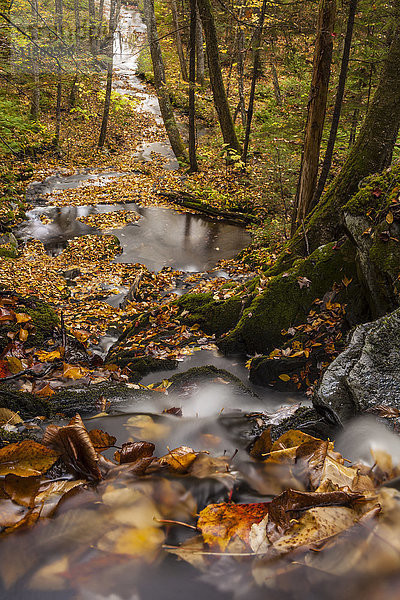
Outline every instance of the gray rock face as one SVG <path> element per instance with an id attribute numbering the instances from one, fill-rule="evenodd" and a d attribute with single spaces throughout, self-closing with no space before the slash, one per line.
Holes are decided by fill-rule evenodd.
<path id="1" fill-rule="evenodd" d="M 400 308 L 381 318 L 374 322 L 358 326 L 353 334 L 348 348 L 328 367 L 314 396 L 313 403 L 318 410 L 333 413 L 336 418 L 343 422 L 357 414 L 378 405 L 392 406 L 400 409 Z"/>

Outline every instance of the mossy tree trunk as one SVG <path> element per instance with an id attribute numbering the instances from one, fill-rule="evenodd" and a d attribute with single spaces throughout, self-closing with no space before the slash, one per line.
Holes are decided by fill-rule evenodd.
<path id="1" fill-rule="evenodd" d="M 399 12 L 400 2 L 398 0 L 394 15 L 396 25 L 388 54 L 383 64 L 376 90 L 360 132 L 340 172 L 304 223 L 304 228 L 300 226 L 279 258 L 272 272 L 280 272 L 299 255 L 303 256 L 311 252 L 320 245 L 339 238 L 346 233 L 343 217 L 341 210 L 358 189 L 360 181 L 369 175 L 380 171 L 390 165 L 394 146 L 398 135 L 400 124 L 400 25 Z"/>
<path id="2" fill-rule="evenodd" d="M 237 138 L 231 113 L 223 80 L 220 63 L 218 47 L 218 41 L 215 24 L 212 12 L 210 0 L 197 0 L 200 15 L 203 26 L 206 44 L 210 79 L 214 101 L 224 141 L 227 146 L 236 153 L 240 155 L 240 145 Z"/>
<path id="3" fill-rule="evenodd" d="M 186 163 L 188 162 L 188 156 L 180 135 L 175 119 L 166 84 L 164 64 L 158 35 L 154 9 L 154 0 L 145 0 L 144 5 L 144 13 L 147 29 L 148 43 L 149 41 L 154 77 L 154 81 L 161 113 L 166 131 L 173 151 L 179 161 Z"/>
<path id="4" fill-rule="evenodd" d="M 336 0 L 320 0 L 317 35 L 314 53 L 312 79 L 308 103 L 308 110 L 303 149 L 295 202 L 295 208 L 292 221 L 292 234 L 303 223 L 306 216 L 309 212 L 317 181 L 320 148 L 325 118 L 333 48 L 333 39 L 332 35 L 335 21 L 336 9 Z"/>

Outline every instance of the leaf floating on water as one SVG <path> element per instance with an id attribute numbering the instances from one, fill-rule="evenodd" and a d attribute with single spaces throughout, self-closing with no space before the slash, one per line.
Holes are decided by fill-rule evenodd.
<path id="1" fill-rule="evenodd" d="M 35 475 L 27 477 L 23 477 L 10 473 L 5 476 L 4 486 L 4 490 L 11 500 L 17 504 L 31 508 L 35 505 L 35 498 L 39 490 L 40 484 L 40 476 Z"/>
<path id="2" fill-rule="evenodd" d="M 48 470 L 56 461 L 60 457 L 60 452 L 56 450 L 48 448 L 46 446 L 31 440 L 26 440 L 22 442 L 11 444 L 0 449 L 0 476 L 4 476 L 10 473 L 23 477 L 29 477 L 33 475 L 38 475 Z"/>
<path id="3" fill-rule="evenodd" d="M 61 427 L 54 425 L 48 426 L 43 437 L 44 444 L 58 450 L 67 466 L 71 467 L 74 472 L 89 479 L 100 480 L 101 476 L 98 465 L 99 458 L 88 433 L 79 414 L 77 414 L 70 422 L 67 426 Z"/>
<path id="4" fill-rule="evenodd" d="M 97 452 L 101 452 L 115 445 L 117 438 L 99 429 L 94 429 L 89 432 L 89 437 L 94 447 Z"/>
<path id="5" fill-rule="evenodd" d="M 140 528 L 128 527 L 121 527 L 107 533 L 104 537 L 99 540 L 98 544 L 98 548 L 103 551 L 119 554 L 126 554 L 132 557 L 142 558 L 147 562 L 152 562 L 159 551 L 164 540 L 165 534 L 161 529 L 154 527 L 146 527 Z"/>
<path id="6" fill-rule="evenodd" d="M 250 529 L 254 523 L 259 523 L 264 518 L 268 511 L 269 503 L 241 504 L 222 503 L 220 504 L 211 504 L 201 511 L 198 521 L 197 527 L 201 532 L 204 540 L 210 547 L 224 551 L 227 547 L 230 541 L 236 536 L 248 544 Z"/>

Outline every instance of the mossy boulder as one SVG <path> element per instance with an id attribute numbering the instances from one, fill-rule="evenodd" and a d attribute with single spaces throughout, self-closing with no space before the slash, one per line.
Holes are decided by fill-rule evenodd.
<path id="1" fill-rule="evenodd" d="M 318 298 L 322 298 L 335 284 L 340 284 L 343 279 L 351 280 L 351 284 L 345 287 L 341 301 L 350 304 L 352 308 L 348 317 L 355 324 L 365 319 L 366 306 L 358 280 L 355 262 L 355 248 L 348 240 L 341 244 L 333 242 L 317 249 L 308 258 L 297 261 L 289 271 L 271 278 L 263 292 L 257 295 L 242 315 L 235 328 L 217 342 L 219 347 L 225 354 L 243 354 L 268 353 L 276 347 L 282 346 L 285 341 L 281 332 L 304 322 L 314 301 Z"/>
<path id="2" fill-rule="evenodd" d="M 398 278 L 400 273 L 400 204 L 399 200 L 400 186 L 400 165 L 384 172 L 367 178 L 363 183 L 360 189 L 344 208 L 344 221 L 349 236 L 357 249 L 357 261 L 361 278 L 367 291 L 367 297 L 373 317 L 378 317 L 395 309 L 400 303 L 400 287 Z"/>
<path id="3" fill-rule="evenodd" d="M 165 370 L 172 370 L 178 367 L 178 362 L 173 359 L 163 359 L 150 356 L 143 356 L 137 357 L 133 351 L 123 350 L 119 352 L 118 351 L 109 356 L 107 362 L 115 364 L 122 368 L 126 368 L 128 372 L 130 381 L 134 382 L 138 382 L 146 375 L 150 373 Z"/>
<path id="4" fill-rule="evenodd" d="M 25 347 L 35 347 L 39 348 L 55 335 L 56 330 L 59 326 L 59 319 L 53 308 L 44 302 L 35 298 L 23 298 L 16 295 L 4 293 L 7 298 L 9 294 L 15 300 L 15 304 L 10 307 L 16 312 L 28 314 L 33 319 L 29 322 L 34 328 L 30 329 L 28 338 L 25 343 Z M 10 332 L 18 332 L 21 326 L 14 321 L 0 323 L 0 351 L 1 353 L 11 340 L 7 335 Z"/>
<path id="5" fill-rule="evenodd" d="M 190 325 L 199 324 L 202 330 L 206 333 L 214 333 L 219 336 L 233 328 L 239 320 L 243 305 L 243 298 L 237 295 L 233 296 L 226 300 L 215 300 L 212 293 L 209 293 L 186 294 L 177 301 L 177 303 L 182 312 L 180 318 L 182 322 Z"/>
<path id="6" fill-rule="evenodd" d="M 229 384 L 233 393 L 249 395 L 255 397 L 257 395 L 251 390 L 237 377 L 228 371 L 223 369 L 219 369 L 213 365 L 203 365 L 205 366 L 191 368 L 183 372 L 176 374 L 169 378 L 170 385 L 168 389 L 168 393 L 177 393 L 178 395 L 183 392 L 186 393 L 188 385 L 191 389 L 209 383 L 224 385 Z"/>

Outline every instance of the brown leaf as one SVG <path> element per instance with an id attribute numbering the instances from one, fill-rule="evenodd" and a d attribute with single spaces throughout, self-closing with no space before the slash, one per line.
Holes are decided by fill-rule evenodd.
<path id="1" fill-rule="evenodd" d="M 6 424 L 15 425 L 19 423 L 22 423 L 23 421 L 19 415 L 13 411 L 9 409 L 0 407 L 0 423 L 1 425 Z"/>
<path id="2" fill-rule="evenodd" d="M 254 458 L 264 458 L 266 454 L 270 452 L 272 445 L 270 430 L 270 426 L 269 428 L 265 429 L 255 442 L 249 454 Z"/>
<path id="3" fill-rule="evenodd" d="M 74 472 L 89 479 L 100 480 L 101 476 L 98 465 L 99 456 L 94 448 L 88 433 L 79 414 L 77 414 L 70 422 L 67 426 L 61 427 L 53 425 L 48 426 L 43 437 L 44 444 L 56 449 L 60 452 L 65 463 L 72 468 Z"/>
<path id="4" fill-rule="evenodd" d="M 190 467 L 189 471 L 190 475 L 199 478 L 206 478 L 210 477 L 218 479 L 224 479 L 233 480 L 234 476 L 229 471 L 229 465 L 230 461 L 229 457 L 213 457 L 201 451 L 196 457 Z"/>
<path id="5" fill-rule="evenodd" d="M 35 475 L 27 477 L 23 477 L 10 473 L 5 476 L 4 489 L 10 498 L 12 500 L 19 505 L 31 508 L 35 505 L 35 498 L 38 492 L 40 485 L 40 476 Z"/>
<path id="6" fill-rule="evenodd" d="M 297 463 L 296 476 L 314 491 L 319 486 L 324 465 L 330 442 L 317 439 L 305 442 L 299 446 L 296 451 L 296 465 Z"/>
<path id="7" fill-rule="evenodd" d="M 198 519 L 197 528 L 201 531 L 204 541 L 212 547 L 224 551 L 233 537 L 237 536 L 248 545 L 249 541 L 249 534 L 252 524 L 258 524 L 263 519 L 268 512 L 269 503 L 242 504 L 223 503 L 219 504 L 211 504 L 201 511 Z"/>
<path id="8" fill-rule="evenodd" d="M 326 506 L 346 506 L 357 500 L 363 498 L 363 494 L 340 491 L 335 491 L 322 493 L 316 492 L 302 492 L 291 489 L 288 489 L 271 501 L 269 509 L 269 518 L 267 526 L 267 533 L 268 537 L 271 541 L 278 539 L 290 526 L 291 522 L 299 516 L 301 512 L 312 508 Z"/>
<path id="9" fill-rule="evenodd" d="M 115 459 L 121 464 L 132 463 L 144 458 L 152 457 L 155 447 L 154 443 L 143 441 L 133 442 L 123 443 L 121 451 L 117 451 L 114 455 Z"/>
<path id="10" fill-rule="evenodd" d="M 60 452 L 48 448 L 43 445 L 31 440 L 26 440 L 22 442 L 11 444 L 0 449 L 0 476 L 4 476 L 10 473 L 24 477 L 28 477 L 34 475 L 38 475 L 48 470 L 60 456 Z"/>
<path id="11" fill-rule="evenodd" d="M 89 432 L 89 436 L 94 448 L 97 452 L 101 452 L 109 448 L 115 444 L 117 439 L 116 437 L 109 434 L 99 429 L 94 429 Z"/>

